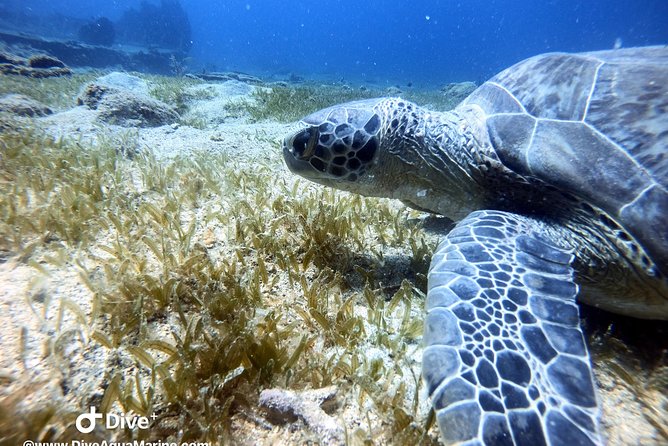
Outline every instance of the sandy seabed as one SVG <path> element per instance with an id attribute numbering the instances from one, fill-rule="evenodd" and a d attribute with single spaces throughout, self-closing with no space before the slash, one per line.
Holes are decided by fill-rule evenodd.
<path id="1" fill-rule="evenodd" d="M 55 403 L 63 413 L 60 426 L 74 426 L 76 415 L 89 411 L 90 405 L 99 404 L 115 371 L 131 376 L 143 367 L 120 348 L 109 349 L 95 339 L 90 329 L 81 325 L 93 310 L 94 294 L 82 278 L 81 269 L 70 257 L 59 268 L 45 263 L 42 258 L 50 253 L 42 251 L 29 262 L 11 255 L 3 258 L 0 265 L 0 395 L 8 402 L 5 421 L 0 420 L 0 445 L 11 430 L 7 423 L 19 420 L 22 414 Z M 282 164 L 279 142 L 291 125 L 270 121 L 252 122 L 246 114 L 229 114 L 230 104 L 251 99 L 254 87 L 234 81 L 200 85 L 191 88 L 213 92 L 208 98 L 190 100 L 187 113 L 201 122 L 200 128 L 177 123 L 155 127 L 123 127 L 99 122 L 96 111 L 78 106 L 41 118 L 34 118 L 33 123 L 55 138 L 62 137 L 80 141 L 82 147 L 95 144 L 102 136 L 131 134 L 137 151 L 150 149 L 158 162 L 167 165 L 176 157 L 187 157 L 190 152 L 229 159 L 241 170 L 253 171 L 260 165 L 267 167 L 267 181 L 292 186 L 296 180 Z M 301 384 L 294 388 L 276 385 L 269 389 L 244 389 L 258 405 L 230 412 L 228 443 L 248 445 L 341 444 L 396 444 L 390 429 L 371 398 L 360 398 L 361 389 L 349 380 L 339 379 L 331 386 L 315 390 Z M 609 445 L 665 444 L 668 414 L 665 349 L 655 352 L 663 356 L 653 370 L 647 370 L 635 350 L 638 343 L 651 340 L 629 341 L 617 337 L 613 319 L 607 332 L 598 326 L 588 332 L 603 413 L 602 423 Z M 419 377 L 421 349 L 418 341 L 408 346 L 399 374 L 376 383 L 385 387 L 389 397 L 402 382 L 408 396 L 417 395 L 418 401 L 405 405 L 412 408 L 412 422 L 425 425 L 430 407 L 423 387 L 416 385 L 415 376 Z M 199 223 L 194 236 L 211 257 L 229 255 L 229 231 L 215 224 Z M 262 289 L 269 307 L 276 301 L 304 302 L 283 276 Z M 167 315 L 163 320 L 147 325 L 153 336 L 170 342 L 175 315 Z M 203 221 L 221 204 L 215 198 L 203 201 L 190 218 Z M 392 354 L 370 342 L 358 348 L 386 363 L 393 361 Z M 396 268 L 387 270 L 389 287 L 399 288 L 406 262 L 398 261 Z M 100 438 L 132 438 L 122 429 L 115 427 L 105 432 L 98 432 Z M 439 434 L 433 425 L 423 439 L 425 444 L 436 443 Z M 354 312 L 364 317 L 368 314 L 366 302 L 354 301 Z M 387 248 L 385 257 L 409 256 L 408 250 Z M 88 272 L 100 269 L 99 261 L 87 256 L 84 260 Z M 387 322 L 389 331 L 401 323 L 403 314 L 397 310 L 395 318 Z M 100 240 L 92 246 L 110 244 L 109 233 L 100 231 Z M 329 346 L 317 339 L 312 348 L 336 350 L 337 346 Z M 167 431 L 162 441 L 178 439 L 181 434 Z M 367 324 L 365 328 L 370 338 L 375 336 L 376 327 Z M 411 308 L 414 318 L 421 318 L 421 308 Z M 387 204 L 400 213 L 405 212 L 398 203 Z M 424 233 L 434 244 L 439 234 Z M 314 280 L 319 273 L 314 270 L 304 276 Z M 648 381 L 664 383 L 649 386 Z"/>

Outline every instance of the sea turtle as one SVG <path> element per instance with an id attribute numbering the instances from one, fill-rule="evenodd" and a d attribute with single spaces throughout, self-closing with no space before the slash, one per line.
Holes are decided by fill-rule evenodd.
<path id="1" fill-rule="evenodd" d="M 398 198 L 412 208 L 443 214 L 459 222 L 437 248 L 430 265 L 424 334 L 423 374 L 444 442 L 472 444 L 583 445 L 600 443 L 599 414 L 589 356 L 579 322 L 577 300 L 613 312 L 648 319 L 668 319 L 668 47 L 642 47 L 576 54 L 553 53 L 536 56 L 514 65 L 483 84 L 451 112 L 433 112 L 399 98 L 364 100 L 334 106 L 304 117 L 283 142 L 283 155 L 290 170 L 317 183 L 366 195 Z"/>

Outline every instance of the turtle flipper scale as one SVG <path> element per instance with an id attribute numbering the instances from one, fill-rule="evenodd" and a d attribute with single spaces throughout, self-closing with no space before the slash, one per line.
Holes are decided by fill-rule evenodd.
<path id="1" fill-rule="evenodd" d="M 424 338 L 423 373 L 443 438 L 448 443 L 507 445 L 586 445 L 599 444 L 598 421 L 599 416 L 588 352 L 579 325 L 579 311 L 576 303 L 577 287 L 573 281 L 572 254 L 550 243 L 541 224 L 526 217 L 499 211 L 479 211 L 471 214 L 453 229 L 434 255 L 430 269 Z"/>

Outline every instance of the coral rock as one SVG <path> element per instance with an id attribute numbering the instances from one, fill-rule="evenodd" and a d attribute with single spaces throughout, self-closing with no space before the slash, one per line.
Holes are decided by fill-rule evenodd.
<path id="1" fill-rule="evenodd" d="M 54 113 L 51 109 L 45 105 L 31 98 L 18 94 L 9 94 L 0 98 L 0 112 L 6 112 L 20 116 L 27 116 L 31 117 L 48 115 Z"/>
<path id="2" fill-rule="evenodd" d="M 96 81 L 87 85 L 77 99 L 77 104 L 85 106 L 90 109 L 98 111 L 98 120 L 109 123 L 127 127 L 153 127 L 170 124 L 180 119 L 179 114 L 171 106 L 140 92 L 141 88 L 123 88 L 119 86 L 119 80 L 117 77 L 112 84 L 108 79 L 104 79 L 100 82 Z"/>
<path id="3" fill-rule="evenodd" d="M 299 392 L 282 389 L 267 389 L 261 392 L 259 403 L 267 413 L 267 417 L 273 424 L 281 424 L 294 422 L 300 419 L 317 434 L 322 444 L 344 444 L 344 433 L 342 428 L 333 417 L 327 414 L 323 409 L 334 402 L 337 390 L 334 386 L 324 388 Z"/>
<path id="4" fill-rule="evenodd" d="M 229 71 L 231 72 L 219 72 L 199 73 L 187 74 L 186 77 L 207 81 L 228 81 L 233 80 L 253 85 L 260 85 L 264 82 L 259 78 L 245 73 Z"/>
<path id="5" fill-rule="evenodd" d="M 39 54 L 31 56 L 28 60 L 6 52 L 0 52 L 0 74 L 17 75 L 36 78 L 54 77 L 71 75 L 71 70 L 63 62 L 56 58 L 45 54 Z"/>
<path id="6" fill-rule="evenodd" d="M 122 72 L 112 72 L 95 80 L 96 84 L 128 90 L 140 95 L 149 95 L 149 88 L 147 82 L 137 76 L 133 76 Z"/>
<path id="7" fill-rule="evenodd" d="M 0 51 L 0 64 L 21 65 L 25 63 L 21 58 L 10 53 L 2 51 Z"/>
<path id="8" fill-rule="evenodd" d="M 450 83 L 441 88 L 441 92 L 445 95 L 452 98 L 453 101 L 460 102 L 470 95 L 477 87 L 475 83 L 466 81 L 468 82 Z"/>
<path id="9" fill-rule="evenodd" d="M 60 60 L 56 58 L 49 55 L 43 54 L 38 54 L 30 57 L 27 62 L 28 66 L 32 68 L 44 69 L 55 68 L 66 68 L 66 65 Z"/>

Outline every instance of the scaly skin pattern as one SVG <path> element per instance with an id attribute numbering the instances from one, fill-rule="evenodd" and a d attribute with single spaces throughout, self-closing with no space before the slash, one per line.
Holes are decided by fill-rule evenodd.
<path id="1" fill-rule="evenodd" d="M 415 209 L 443 214 L 459 222 L 436 250 L 430 267 L 424 338 L 423 372 L 444 442 L 465 444 L 600 445 L 599 416 L 589 357 L 580 326 L 577 300 L 615 312 L 643 318 L 668 319 L 668 233 L 659 221 L 668 214 L 668 159 L 661 139 L 668 133 L 668 114 L 659 112 L 668 106 L 668 48 L 652 47 L 575 55 L 549 54 L 526 60 L 489 80 L 452 112 L 432 112 L 399 98 L 365 100 L 334 106 L 305 117 L 284 140 L 283 155 L 290 170 L 320 184 L 367 195 L 397 198 Z M 605 113 L 624 122 L 625 128 L 611 127 Z M 644 100 L 643 113 L 619 114 L 634 107 Z"/>
<path id="2" fill-rule="evenodd" d="M 424 341 L 423 372 L 445 442 L 481 442 L 492 445 L 513 444 L 597 444 L 600 440 L 597 432 L 598 410 L 585 342 L 579 327 L 578 308 L 575 301 L 577 286 L 573 283 L 572 254 L 544 240 L 541 235 L 548 232 L 539 221 L 500 211 L 479 211 L 473 213 L 457 225 L 438 249 L 430 269 Z"/>

